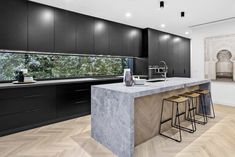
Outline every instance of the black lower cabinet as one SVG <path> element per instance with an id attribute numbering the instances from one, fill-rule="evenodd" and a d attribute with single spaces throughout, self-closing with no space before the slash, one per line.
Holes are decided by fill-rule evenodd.
<path id="1" fill-rule="evenodd" d="M 90 113 L 90 84 L 72 84 L 70 85 L 61 85 L 56 87 L 56 91 L 57 99 L 56 103 L 57 105 L 57 117 L 60 118 L 64 118 L 76 115 L 79 116 L 85 115 Z"/>
<path id="2" fill-rule="evenodd" d="M 27 125 L 29 129 L 33 125 L 41 123 L 56 118 L 55 102 L 56 98 L 55 92 L 55 88 L 51 86 L 52 87 L 36 87 L 24 88 L 10 89 L 0 90 L 0 102 L 1 106 L 0 115 L 0 135 L 8 134 L 17 131 L 24 130 Z"/>
<path id="3" fill-rule="evenodd" d="M 91 110 L 91 106 L 90 102 L 91 98 L 91 85 L 95 85 L 100 84 L 121 82 L 121 77 L 120 79 L 99 81 L 95 82 L 79 83 L 64 84 L 60 85 L 55 85 L 35 87 L 27 87 L 7 89 L 0 89 L 0 102 L 1 106 L 0 113 L 0 136 L 1 136 L 21 131 L 57 122 L 90 114 Z"/>

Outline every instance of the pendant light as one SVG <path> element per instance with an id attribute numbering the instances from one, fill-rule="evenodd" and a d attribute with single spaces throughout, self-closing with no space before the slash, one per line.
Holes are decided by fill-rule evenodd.
<path id="1" fill-rule="evenodd" d="M 185 12 L 183 10 L 181 13 L 181 18 L 185 17 Z"/>
<path id="2" fill-rule="evenodd" d="M 160 1 L 160 8 L 163 9 L 165 4 L 164 5 L 164 1 Z"/>

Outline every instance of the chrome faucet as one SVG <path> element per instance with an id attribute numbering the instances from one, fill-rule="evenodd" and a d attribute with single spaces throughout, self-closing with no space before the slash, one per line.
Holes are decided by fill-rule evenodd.
<path id="1" fill-rule="evenodd" d="M 167 78 L 168 67 L 165 61 L 160 61 L 160 66 L 162 64 L 163 65 L 162 68 L 163 70 L 161 76 L 164 77 L 165 82 Z"/>
<path id="2" fill-rule="evenodd" d="M 161 77 L 163 77 L 165 81 L 166 81 L 168 69 L 168 67 L 165 61 L 160 61 L 160 64 L 159 65 L 155 65 L 149 66 L 149 79 L 151 79 L 153 74 L 157 74 L 159 75 L 160 73 Z"/>

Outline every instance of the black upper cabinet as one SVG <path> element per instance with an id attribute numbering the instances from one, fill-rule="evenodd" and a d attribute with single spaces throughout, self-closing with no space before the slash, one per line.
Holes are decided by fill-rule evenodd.
<path id="1" fill-rule="evenodd" d="M 143 50 L 148 52 L 148 55 L 149 65 L 159 65 L 160 61 L 166 61 L 166 62 L 168 66 L 168 77 L 190 77 L 190 41 L 189 39 L 163 32 L 151 29 L 145 29 L 144 32 L 144 40 L 145 46 L 144 44 L 145 50 Z"/>
<path id="2" fill-rule="evenodd" d="M 163 32 L 159 32 L 158 36 L 159 44 L 159 51 L 157 59 L 156 57 L 157 61 L 157 65 L 159 65 L 160 61 L 166 61 L 164 62 L 168 63 L 168 57 L 167 59 L 168 52 L 168 48 L 169 36 L 168 34 Z"/>
<path id="3" fill-rule="evenodd" d="M 55 12 L 55 52 L 71 53 L 75 53 L 76 51 L 76 18 L 75 14 L 70 12 L 58 9 L 56 9 Z"/>
<path id="4" fill-rule="evenodd" d="M 53 52 L 54 50 L 54 9 L 50 7 L 35 3 L 28 2 L 28 50 L 33 51 L 46 51 Z"/>
<path id="5" fill-rule="evenodd" d="M 169 35 L 168 41 L 167 44 L 167 61 L 168 71 L 167 75 L 169 75 L 166 77 L 173 77 L 174 75 L 174 60 L 175 62 L 174 53 L 174 44 L 173 40 L 174 36 L 173 35 Z"/>
<path id="6" fill-rule="evenodd" d="M 76 28 L 77 34 L 76 32 L 77 43 L 77 47 L 76 49 L 77 53 L 90 54 L 95 54 L 94 49 L 94 25 L 95 21 L 94 18 L 91 17 L 78 14 L 76 16 Z"/>
<path id="7" fill-rule="evenodd" d="M 132 33 L 133 47 L 132 56 L 137 57 L 145 57 L 142 52 L 142 30 L 137 28 L 132 28 L 132 32 L 134 33 Z"/>
<path id="8" fill-rule="evenodd" d="M 109 49 L 110 55 L 129 56 L 137 57 L 141 57 L 142 55 L 142 30 L 137 28 L 120 24 L 111 22 L 109 24 Z"/>
<path id="9" fill-rule="evenodd" d="M 124 55 L 123 52 L 124 51 L 123 47 L 124 41 L 123 42 L 124 36 L 123 25 L 116 23 L 110 22 L 109 29 L 109 43 L 110 55 Z"/>
<path id="10" fill-rule="evenodd" d="M 158 55 L 157 57 L 159 50 L 159 36 L 157 31 L 148 30 L 150 31 L 146 32 L 148 37 L 148 42 L 146 42 L 148 49 L 148 55 L 152 57 L 149 57 L 149 65 L 156 65 L 158 61 L 157 58 L 158 60 Z"/>
<path id="11" fill-rule="evenodd" d="M 104 20 L 97 19 L 95 20 L 94 31 L 94 50 L 96 54 L 109 55 L 109 22 Z"/>
<path id="12" fill-rule="evenodd" d="M 22 50 L 27 50 L 27 2 L 24 0 L 1 0 L 0 3 L 0 20 L 1 18 L 0 27 L 0 49 Z"/>
<path id="13" fill-rule="evenodd" d="M 184 39 L 184 43 L 183 41 L 184 45 L 184 62 L 185 60 L 184 65 L 184 75 L 185 77 L 189 77 L 191 76 L 190 71 L 191 68 L 190 63 L 190 40 L 188 39 Z"/>
<path id="14" fill-rule="evenodd" d="M 124 36 L 124 41 L 123 39 L 124 43 L 123 48 L 124 48 L 123 53 L 124 56 L 130 56 L 137 57 L 141 57 L 142 53 L 142 31 L 140 29 L 133 27 L 127 26 L 123 26 Z"/>

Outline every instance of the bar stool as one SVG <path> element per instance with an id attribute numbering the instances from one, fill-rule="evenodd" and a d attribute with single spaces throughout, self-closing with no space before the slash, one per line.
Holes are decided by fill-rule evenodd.
<path id="1" fill-rule="evenodd" d="M 162 105 L 161 114 L 160 125 L 159 134 L 170 139 L 174 140 L 178 142 L 181 142 L 182 140 L 181 130 L 186 131 L 190 133 L 196 132 L 195 131 L 194 127 L 195 125 L 195 121 L 190 121 L 192 126 L 192 129 L 187 128 L 180 125 L 180 116 L 184 114 L 185 114 L 185 118 L 186 120 L 187 103 L 188 105 L 188 111 L 192 108 L 190 108 L 190 103 L 188 98 L 181 96 L 173 96 L 162 100 Z M 171 121 L 171 127 L 175 128 L 179 130 L 179 139 L 174 138 L 164 134 L 161 131 L 162 124 L 167 123 L 165 122 Z M 172 117 L 167 119 L 163 121 L 163 115 L 164 105 L 166 101 L 172 103 Z M 179 104 L 184 104 L 185 106 L 185 112 L 179 113 Z M 175 118 L 174 116 L 174 105 L 176 105 L 176 109 Z M 193 118 L 191 113 L 192 112 L 188 112 L 189 114 L 191 119 L 194 118 L 195 120 L 195 116 Z M 177 125 L 176 120 L 178 120 L 178 124 Z M 174 121 L 174 125 L 173 123 L 173 119 L 175 119 Z"/>
<path id="2" fill-rule="evenodd" d="M 200 124 L 205 125 L 207 122 L 206 107 L 203 105 L 201 106 L 202 110 L 202 115 L 197 112 L 198 106 L 198 100 L 201 100 L 200 97 L 202 95 L 196 92 L 185 92 L 187 93 L 183 93 L 182 96 L 184 96 L 188 98 L 189 98 L 190 102 L 190 106 L 191 104 L 192 106 L 189 112 L 193 111 L 193 113 L 195 116 L 198 115 L 203 117 L 203 121 L 197 120 L 195 118 L 195 124 L 196 123 Z M 194 120 L 194 119 L 189 119 L 188 117 L 188 120 L 192 120 L 190 121 Z M 196 129 L 196 124 L 195 126 L 195 131 Z"/>
<path id="3" fill-rule="evenodd" d="M 201 96 L 201 103 L 202 105 L 200 106 L 205 106 L 206 112 L 206 116 L 209 118 L 215 118 L 214 104 L 213 103 L 211 93 L 209 90 L 197 90 L 196 92 L 200 94 Z M 211 108 L 212 110 L 212 115 L 213 116 L 208 116 L 209 113 L 211 115 Z M 209 111 L 208 109 L 207 111 L 207 107 L 210 107 Z"/>

